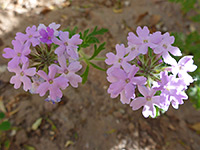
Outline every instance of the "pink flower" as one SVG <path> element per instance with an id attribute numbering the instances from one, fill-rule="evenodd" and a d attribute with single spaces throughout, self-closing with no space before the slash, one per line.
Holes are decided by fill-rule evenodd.
<path id="1" fill-rule="evenodd" d="M 79 58 L 78 55 L 78 51 L 77 53 L 78 46 L 76 46 L 82 43 L 82 40 L 80 39 L 80 35 L 78 34 L 73 35 L 70 39 L 69 36 L 69 32 L 60 32 L 59 39 L 60 37 L 60 41 L 58 38 L 54 38 L 53 41 L 56 44 L 60 46 L 57 48 L 56 48 L 55 52 L 58 56 L 59 57 L 65 54 L 66 52 L 68 56 L 73 58 L 77 60 Z"/>
<path id="2" fill-rule="evenodd" d="M 129 45 L 137 45 L 138 47 L 138 51 L 143 54 L 146 54 L 148 50 L 148 47 L 153 48 L 154 48 L 158 45 L 154 44 L 155 38 L 152 34 L 151 36 L 150 33 L 149 29 L 145 26 L 144 26 L 143 30 L 140 26 L 136 28 L 138 29 L 136 30 L 138 37 L 132 32 L 129 32 L 128 37 L 127 37 Z"/>
<path id="3" fill-rule="evenodd" d="M 122 43 L 121 45 L 117 44 L 116 47 L 116 55 L 111 52 L 110 52 L 106 54 L 107 58 L 106 61 L 105 59 L 106 64 L 110 65 L 114 65 L 110 68 L 114 67 L 112 68 L 118 67 L 118 69 L 121 65 L 123 68 L 123 69 L 127 71 L 128 70 L 132 67 L 131 66 L 128 62 L 128 61 L 133 60 L 129 57 L 125 57 L 126 53 L 126 49 L 124 45 Z"/>
<path id="4" fill-rule="evenodd" d="M 56 100 L 57 98 L 61 98 L 62 96 L 62 91 L 60 89 L 64 90 L 68 85 L 68 80 L 65 78 L 60 76 L 56 78 L 55 77 L 55 76 L 57 72 L 57 68 L 55 66 L 51 65 L 50 67 L 49 65 L 49 71 L 48 76 L 44 71 L 40 70 L 39 70 L 37 74 L 45 80 L 46 82 L 41 83 L 37 89 L 37 91 L 35 92 L 39 93 L 40 96 L 44 96 L 47 91 L 49 90 L 49 94 L 51 99 Z"/>
<path id="5" fill-rule="evenodd" d="M 26 63 L 22 65 L 22 68 L 21 68 L 18 66 L 14 68 L 7 67 L 9 68 L 7 69 L 11 72 L 15 72 L 17 74 L 11 78 L 10 81 L 11 84 L 14 84 L 14 88 L 17 89 L 21 86 L 21 83 L 23 83 L 23 89 L 26 91 L 30 89 L 31 89 L 32 84 L 30 78 L 27 76 L 34 76 L 36 73 L 36 68 L 28 68 L 29 64 L 30 63 Z"/>
<path id="6" fill-rule="evenodd" d="M 40 43 L 38 39 L 39 35 L 39 32 L 35 29 L 37 29 L 35 25 L 31 27 L 27 27 L 26 30 L 26 34 L 24 34 L 20 32 L 17 33 L 15 39 L 18 40 L 23 43 L 26 42 L 28 42 L 32 43 L 32 44 L 34 47 Z"/>
<path id="7" fill-rule="evenodd" d="M 114 68 L 112 71 L 109 76 L 113 76 L 112 81 L 115 81 L 109 86 L 108 91 L 108 93 L 110 93 L 112 98 L 114 98 L 118 96 L 119 94 L 121 95 L 120 99 L 123 104 L 129 104 L 131 98 L 134 98 L 135 93 L 135 89 L 136 85 L 144 85 L 146 82 L 146 78 L 141 76 L 142 77 L 135 77 L 135 75 L 139 69 L 139 68 L 134 65 L 132 66 L 131 66 L 130 70 L 128 73 L 123 70 L 119 68 Z"/>
<path id="8" fill-rule="evenodd" d="M 173 65 L 174 64 L 176 64 L 176 60 L 170 56 L 169 52 L 175 56 L 180 56 L 182 55 L 180 49 L 177 47 L 172 46 L 172 43 L 173 45 L 175 39 L 173 38 L 175 37 L 171 36 L 170 35 L 168 32 L 164 34 L 162 38 L 162 40 L 158 45 L 155 49 L 154 47 L 154 53 L 157 54 L 161 54 L 163 58 L 165 63 Z"/>
<path id="9" fill-rule="evenodd" d="M 179 74 L 177 75 L 181 78 L 183 78 L 183 79 L 187 85 L 188 85 L 194 81 L 193 78 L 186 72 L 194 72 L 197 68 L 197 66 L 193 64 L 194 62 L 192 58 L 194 57 L 192 56 L 185 56 L 181 58 L 178 63 L 173 64 L 171 68 L 172 69 L 172 73 L 175 75 Z"/>
<path id="10" fill-rule="evenodd" d="M 28 60 L 27 55 L 30 54 L 31 50 L 29 49 L 30 45 L 30 43 L 22 44 L 24 43 L 22 43 L 18 40 L 13 40 L 12 43 L 14 47 L 14 49 L 9 48 L 5 48 L 4 51 L 3 55 L 1 55 L 5 58 L 12 58 L 12 60 L 8 62 L 8 67 L 13 68 L 17 67 L 20 64 L 18 63 L 23 63 L 23 64 L 27 62 L 28 62 Z"/>
<path id="11" fill-rule="evenodd" d="M 167 110 L 168 110 L 170 103 L 172 103 L 172 106 L 176 109 L 178 109 L 179 105 L 185 103 L 183 102 L 184 98 L 185 100 L 189 98 L 185 92 L 185 91 L 187 88 L 186 84 L 182 78 L 176 78 L 176 76 L 172 75 L 168 76 L 168 72 L 166 71 L 160 73 L 160 77 L 161 81 L 160 82 L 159 81 L 157 86 L 154 86 L 154 89 L 162 91 L 161 92 L 160 97 L 160 101 L 162 104 L 162 109 Z"/>
<path id="12" fill-rule="evenodd" d="M 49 25 L 48 27 L 54 30 L 54 36 L 59 36 L 59 31 L 56 30 L 59 28 L 60 28 L 60 24 L 57 24 L 54 22 L 50 24 Z M 38 31 L 42 29 L 46 30 L 47 27 L 43 24 L 39 24 L 38 29 Z"/>
<path id="13" fill-rule="evenodd" d="M 143 109 L 142 113 L 145 118 L 148 118 L 146 117 L 150 116 L 154 118 L 156 115 L 156 110 L 155 106 L 156 106 L 160 108 L 161 108 L 160 103 L 160 96 L 154 96 L 156 92 L 156 90 L 147 88 L 146 86 L 138 86 L 139 92 L 145 97 L 138 97 L 133 100 L 130 105 L 131 106 L 133 110 L 137 110 L 143 106 L 144 106 Z"/>
<path id="14" fill-rule="evenodd" d="M 39 34 L 40 32 L 41 37 L 41 39 L 40 37 L 41 42 L 48 44 L 51 44 L 52 42 L 53 37 L 54 39 L 54 30 L 49 27 L 47 27 L 45 31 L 45 29 L 40 29 Z"/>
<path id="15" fill-rule="evenodd" d="M 78 87 L 78 83 L 82 82 L 82 78 L 78 75 L 74 73 L 78 72 L 82 67 L 83 66 L 79 63 L 81 62 L 76 62 L 78 61 L 70 63 L 69 66 L 67 66 L 65 57 L 64 56 L 60 56 L 58 60 L 61 67 L 60 67 L 56 65 L 55 65 L 58 69 L 58 73 L 61 73 L 61 76 L 65 77 L 67 80 L 68 78 L 68 80 L 72 86 L 77 88 Z"/>

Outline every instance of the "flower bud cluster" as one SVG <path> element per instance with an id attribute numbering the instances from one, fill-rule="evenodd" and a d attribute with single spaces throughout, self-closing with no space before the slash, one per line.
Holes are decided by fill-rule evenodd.
<path id="1" fill-rule="evenodd" d="M 82 82 L 82 78 L 76 73 L 82 68 L 82 66 L 79 61 L 78 49 L 78 45 L 82 44 L 82 39 L 80 39 L 80 35 L 76 34 L 70 37 L 69 32 L 58 31 L 60 25 L 55 23 L 51 23 L 47 28 L 44 24 L 40 24 L 37 28 L 35 25 L 31 27 L 26 27 L 26 34 L 19 32 L 16 35 L 15 40 L 12 41 L 13 49 L 9 48 L 5 48 L 2 56 L 7 59 L 11 59 L 8 63 L 8 70 L 16 74 L 10 79 L 10 83 L 14 84 L 14 88 L 17 89 L 23 84 L 23 89 L 32 93 L 37 93 L 41 96 L 44 96 L 47 91 L 49 95 L 46 101 L 59 102 L 62 96 L 61 88 L 63 90 L 69 86 L 69 84 L 74 87 L 78 87 L 78 83 Z"/>
<path id="2" fill-rule="evenodd" d="M 157 107 L 165 111 L 167 111 L 171 103 L 175 109 L 178 109 L 179 105 L 184 103 L 183 100 L 189 99 L 185 92 L 188 87 L 194 80 L 188 73 L 196 70 L 197 66 L 193 64 L 193 56 L 183 56 L 178 62 L 170 55 L 177 56 L 181 56 L 182 54 L 179 48 L 171 45 L 174 43 L 175 38 L 168 33 L 163 34 L 159 31 L 152 34 L 151 35 L 149 29 L 145 26 L 144 28 L 138 27 L 136 31 L 137 35 L 132 32 L 129 33 L 127 38 L 128 40 L 128 45 L 126 48 L 122 43 L 121 45 L 117 44 L 116 47 L 116 54 L 110 52 L 106 54 L 107 58 L 105 61 L 107 65 L 112 65 L 107 71 L 107 80 L 111 83 L 108 89 L 108 93 L 111 94 L 111 98 L 115 98 L 120 94 L 120 101 L 124 104 L 129 104 L 133 110 L 137 110 L 143 106 L 143 110 L 142 112 L 144 117 L 156 117 L 156 107 Z"/>

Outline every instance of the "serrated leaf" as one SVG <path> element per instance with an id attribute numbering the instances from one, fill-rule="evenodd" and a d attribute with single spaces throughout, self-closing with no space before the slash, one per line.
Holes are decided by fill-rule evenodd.
<path id="1" fill-rule="evenodd" d="M 9 121 L 5 121 L 1 123 L 0 126 L 0 130 L 5 131 L 9 130 L 11 127 L 11 125 Z"/>
<path id="2" fill-rule="evenodd" d="M 89 31 L 89 29 L 88 29 L 86 30 L 85 30 L 83 35 L 83 39 L 85 39 Z"/>
<path id="3" fill-rule="evenodd" d="M 104 69 L 91 62 L 89 63 L 95 68 L 102 71 L 106 71 L 106 69 Z"/>
<path id="4" fill-rule="evenodd" d="M 97 56 L 101 51 L 105 49 L 105 47 L 104 47 L 106 43 L 105 42 L 103 43 L 97 48 L 97 45 L 95 43 L 94 47 L 94 51 L 93 55 L 88 59 L 91 60 Z"/>
<path id="5" fill-rule="evenodd" d="M 84 48 L 88 47 L 92 44 L 99 43 L 99 42 L 98 38 L 94 37 L 97 35 L 101 35 L 105 33 L 106 32 L 108 32 L 108 29 L 102 28 L 100 30 L 96 29 L 99 27 L 96 26 L 91 33 L 89 33 L 89 29 L 85 30 L 83 34 L 81 33 L 80 32 L 80 36 L 83 41 L 81 45 L 78 47 L 80 47 L 79 50 L 82 46 Z"/>
<path id="6" fill-rule="evenodd" d="M 89 64 L 88 64 L 83 74 L 81 75 L 82 79 L 82 84 L 83 84 L 87 81 L 89 70 Z"/>
<path id="7" fill-rule="evenodd" d="M 0 119 L 3 119 L 5 116 L 6 115 L 2 112 L 0 112 Z"/>
<path id="8" fill-rule="evenodd" d="M 109 31 L 107 30 L 109 29 L 102 28 L 99 30 L 97 30 L 97 26 L 96 26 L 93 31 L 90 35 L 90 36 L 101 35 Z"/>

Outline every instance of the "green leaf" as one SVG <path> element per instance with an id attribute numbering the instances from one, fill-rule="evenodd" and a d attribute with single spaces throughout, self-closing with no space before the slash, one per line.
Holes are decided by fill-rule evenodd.
<path id="1" fill-rule="evenodd" d="M 105 41 L 104 43 L 102 43 L 97 49 L 97 45 L 95 43 L 94 47 L 94 51 L 93 55 L 88 59 L 91 60 L 97 56 L 101 51 L 105 49 L 105 47 L 104 47 L 106 43 Z"/>
<path id="2" fill-rule="evenodd" d="M 3 119 L 5 116 L 6 115 L 2 112 L 0 112 L 0 119 Z"/>
<path id="3" fill-rule="evenodd" d="M 9 121 L 5 121 L 1 123 L 0 126 L 0 130 L 5 131 L 10 129 L 11 127 L 11 125 Z"/>
<path id="4" fill-rule="evenodd" d="M 106 69 L 104 69 L 91 62 L 89 62 L 93 67 L 102 71 L 106 71 Z"/>
<path id="5" fill-rule="evenodd" d="M 82 79 L 82 84 L 83 84 L 87 81 L 89 70 L 89 63 L 86 68 L 84 73 L 81 75 Z"/>
<path id="6" fill-rule="evenodd" d="M 182 2 L 182 10 L 186 13 L 192 9 L 193 9 L 195 4 L 197 1 L 198 0 L 182 0 L 181 4 Z"/>
<path id="7" fill-rule="evenodd" d="M 89 36 L 102 35 L 107 32 L 108 32 L 108 29 L 102 28 L 99 30 L 96 29 L 99 27 L 96 26 L 93 31 Z"/>
<path id="8" fill-rule="evenodd" d="M 194 16 L 192 16 L 191 19 L 195 22 L 200 22 L 200 14 Z"/>
<path id="9" fill-rule="evenodd" d="M 108 29 L 102 28 L 99 30 L 97 29 L 97 25 L 90 34 L 89 31 L 89 29 L 85 30 L 83 34 L 82 33 L 78 33 L 80 34 L 80 37 L 83 41 L 81 45 L 79 46 L 79 50 L 82 46 L 84 48 L 88 47 L 92 44 L 99 43 L 99 42 L 98 38 L 94 37 L 97 35 L 101 35 L 105 33 L 106 32 L 108 32 Z"/>
<path id="10" fill-rule="evenodd" d="M 11 143 L 9 140 L 6 140 L 4 144 L 5 150 L 9 150 Z"/>
<path id="11" fill-rule="evenodd" d="M 197 0 L 168 0 L 171 2 L 180 3 L 182 6 L 182 10 L 186 13 L 192 9 L 193 9 L 195 4 L 196 4 Z"/>

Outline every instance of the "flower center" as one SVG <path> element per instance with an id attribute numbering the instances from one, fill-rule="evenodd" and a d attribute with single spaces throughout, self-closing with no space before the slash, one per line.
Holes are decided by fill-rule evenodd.
<path id="1" fill-rule="evenodd" d="M 146 40 L 143 40 L 144 43 L 148 43 L 148 40 L 144 39 Z"/>
<path id="2" fill-rule="evenodd" d="M 52 37 L 48 36 L 48 40 L 51 40 L 51 38 Z"/>
<path id="3" fill-rule="evenodd" d="M 119 58 L 118 61 L 120 64 L 122 62 L 122 58 Z"/>
<path id="4" fill-rule="evenodd" d="M 166 85 L 165 84 L 164 89 L 167 89 L 165 90 L 170 91 L 170 87 Z"/>
<path id="5" fill-rule="evenodd" d="M 137 48 L 133 47 L 132 46 L 131 51 L 133 51 Z"/>
<path id="6" fill-rule="evenodd" d="M 146 99 L 147 101 L 151 101 L 152 98 L 149 96 L 147 96 Z"/>
<path id="7" fill-rule="evenodd" d="M 128 78 L 124 81 L 127 83 L 131 82 L 130 81 L 130 79 Z"/>
<path id="8" fill-rule="evenodd" d="M 53 82 L 52 78 L 51 80 L 50 78 L 49 83 L 52 84 Z"/>
<path id="9" fill-rule="evenodd" d="M 167 49 L 167 45 L 165 44 L 163 44 L 163 46 L 166 50 Z"/>
<path id="10" fill-rule="evenodd" d="M 32 38 L 33 36 L 34 35 L 29 35 L 29 38 Z"/>
<path id="11" fill-rule="evenodd" d="M 64 45 L 68 46 L 68 44 L 69 43 L 65 42 Z"/>
<path id="12" fill-rule="evenodd" d="M 69 72 L 66 68 L 64 71 L 65 74 L 68 74 Z"/>
<path id="13" fill-rule="evenodd" d="M 24 76 L 24 72 L 23 71 L 19 74 L 22 76 Z"/>
<path id="14" fill-rule="evenodd" d="M 21 55 L 21 53 L 17 53 L 17 56 L 20 57 Z"/>

